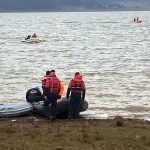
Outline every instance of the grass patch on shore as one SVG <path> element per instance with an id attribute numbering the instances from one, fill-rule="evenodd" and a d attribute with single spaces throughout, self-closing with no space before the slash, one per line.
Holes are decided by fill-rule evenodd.
<path id="1" fill-rule="evenodd" d="M 128 120 L 120 119 L 116 118 L 112 120 L 84 120 L 84 119 L 72 121 L 64 120 L 57 120 L 56 122 L 52 122 L 42 119 L 43 118 L 38 119 L 34 119 L 27 117 L 22 118 L 18 118 L 12 121 L 12 119 L 0 120 L 0 149 L 5 150 L 146 150 L 150 149 L 150 123 L 142 121 L 136 120 Z"/>

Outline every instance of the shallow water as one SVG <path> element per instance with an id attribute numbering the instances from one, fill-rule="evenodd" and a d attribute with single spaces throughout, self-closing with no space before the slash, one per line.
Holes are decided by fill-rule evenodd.
<path id="1" fill-rule="evenodd" d="M 65 90 L 64 97 L 66 92 L 68 83 L 76 71 L 78 71 L 82 73 L 87 88 L 86 99 L 89 103 L 89 110 L 83 113 L 84 116 L 89 118 L 111 118 L 117 115 L 121 115 L 124 117 L 150 119 L 150 18 L 150 12 L 85 12 L 87 13 L 75 12 L 60 13 L 54 12 L 56 13 L 0 13 L 0 70 L 0 102 L 12 102 L 25 101 L 25 95 L 27 90 L 36 85 L 40 85 L 40 79 L 48 69 L 55 69 L 58 76 L 63 82 L 65 85 Z M 27 44 L 21 42 L 26 35 L 34 33 L 33 32 L 37 33 L 42 42 L 37 44 Z M 140 24 L 132 24 L 130 22 L 134 16 L 138 16 L 144 21 Z"/>

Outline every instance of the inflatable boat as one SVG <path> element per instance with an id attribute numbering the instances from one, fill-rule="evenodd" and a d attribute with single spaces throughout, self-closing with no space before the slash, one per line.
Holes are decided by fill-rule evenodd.
<path id="1" fill-rule="evenodd" d="M 63 99 L 58 99 L 57 101 L 57 105 L 56 112 L 57 118 L 67 118 L 68 114 L 68 110 L 69 100 L 65 98 L 61 98 Z M 38 101 L 40 102 L 34 102 L 32 103 L 33 107 L 33 113 L 38 114 L 43 116 L 45 115 L 44 110 L 44 105 L 43 101 Z M 82 103 L 81 101 L 81 105 L 80 112 L 86 111 L 88 108 L 88 103 L 85 99 Z"/>
<path id="2" fill-rule="evenodd" d="M 30 102 L 33 106 L 33 113 L 44 116 L 45 115 L 44 110 L 44 105 L 43 101 L 44 99 L 42 94 L 42 90 L 40 86 L 35 87 L 28 90 L 26 94 L 26 98 L 27 102 Z M 57 100 L 57 105 L 56 112 L 57 118 L 67 118 L 68 114 L 69 106 L 69 100 L 65 98 L 62 98 Z M 84 101 L 81 101 L 81 105 L 80 112 L 86 111 L 88 108 L 88 103 L 85 99 Z"/>
<path id="3" fill-rule="evenodd" d="M 12 117 L 16 117 L 21 116 L 28 115 L 32 112 L 33 108 L 32 104 L 28 102 L 24 102 L 22 103 L 8 103 L 10 104 L 5 103 L 1 103 L 0 106 L 0 118 Z"/>
<path id="4" fill-rule="evenodd" d="M 37 38 L 31 38 L 29 39 L 24 40 L 21 42 L 26 43 L 38 43 L 42 41 Z"/>
<path id="5" fill-rule="evenodd" d="M 133 21 L 133 23 L 141 23 L 143 21 L 141 20 L 139 21 Z"/>
<path id="6" fill-rule="evenodd" d="M 132 21 L 130 22 L 134 24 L 141 23 L 142 23 L 142 20 L 137 20 L 139 21 Z"/>

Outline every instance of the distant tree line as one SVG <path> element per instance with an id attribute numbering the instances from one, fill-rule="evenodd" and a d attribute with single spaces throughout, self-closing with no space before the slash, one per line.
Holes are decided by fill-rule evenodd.
<path id="1" fill-rule="evenodd" d="M 98 10 L 136 10 L 134 9 L 143 10 L 150 10 L 150 0 L 0 0 L 0 10 L 1 12 L 13 11 L 79 11 L 88 11 L 93 10 L 91 11 Z"/>

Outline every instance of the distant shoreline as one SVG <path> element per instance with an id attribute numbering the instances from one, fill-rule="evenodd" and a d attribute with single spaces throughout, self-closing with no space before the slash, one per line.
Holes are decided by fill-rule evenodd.
<path id="1" fill-rule="evenodd" d="M 45 10 L 41 11 L 43 10 L 39 11 L 38 10 L 36 11 L 0 11 L 0 13 L 45 13 L 60 12 L 126 12 L 124 11 L 133 12 L 133 11 L 136 12 L 136 11 L 139 12 L 145 12 L 150 11 L 150 10 L 71 10 L 73 11 L 69 10 L 58 10 L 44 11 Z"/>
<path id="2" fill-rule="evenodd" d="M 0 12 L 8 12 L 12 13 L 13 12 L 101 12 L 120 11 L 150 11 L 150 1 L 148 0 L 141 0 L 143 1 L 137 0 L 50 0 L 31 0 L 33 1 L 29 0 L 0 0 Z"/>

